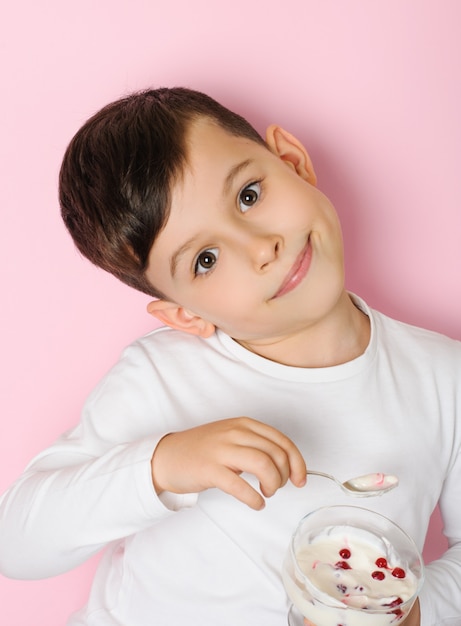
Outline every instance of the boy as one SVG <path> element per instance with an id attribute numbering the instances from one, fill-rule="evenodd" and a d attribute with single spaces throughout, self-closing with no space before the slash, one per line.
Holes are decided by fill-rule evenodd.
<path id="1" fill-rule="evenodd" d="M 130 285 L 154 297 L 147 310 L 166 325 L 134 343 L 88 399 L 80 424 L 37 457 L 4 497 L 1 506 L 0 570 L 13 577 L 39 578 L 65 572 L 106 546 L 87 606 L 69 620 L 69 626 L 236 625 L 280 626 L 286 623 L 287 602 L 280 578 L 281 561 L 291 534 L 302 516 L 321 505 L 352 502 L 333 485 L 312 478 L 304 489 L 307 462 L 342 479 L 379 470 L 399 476 L 399 488 L 367 505 L 400 523 L 422 549 L 431 511 L 440 503 L 450 547 L 442 558 L 429 566 L 423 590 L 406 625 L 461 624 L 461 468 L 459 415 L 461 380 L 461 345 L 456 341 L 390 320 L 345 291 L 341 230 L 334 207 L 318 189 L 312 164 L 304 148 L 292 135 L 275 125 L 268 128 L 265 143 L 248 123 L 201 93 L 179 88 L 140 92 L 109 105 L 88 121 L 71 142 L 61 168 L 60 187 L 61 212 L 78 248 L 91 260 Z"/>

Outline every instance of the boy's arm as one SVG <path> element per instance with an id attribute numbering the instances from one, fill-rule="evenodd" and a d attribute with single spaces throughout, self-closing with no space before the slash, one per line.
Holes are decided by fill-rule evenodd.
<path id="1" fill-rule="evenodd" d="M 56 575 L 79 565 L 109 542 L 149 528 L 156 521 L 172 514 L 173 509 L 196 502 L 190 492 L 215 484 L 257 508 L 263 499 L 238 476 L 241 471 L 253 471 L 259 479 L 264 493 L 268 495 L 285 482 L 290 474 L 292 478 L 305 472 L 304 462 L 293 444 L 276 430 L 248 419 L 226 420 L 187 431 L 168 435 L 171 425 L 170 416 L 166 417 L 150 358 L 136 344 L 128 349 L 121 360 L 90 396 L 78 426 L 36 457 L 19 480 L 0 498 L 0 571 L 13 578 L 38 578 Z M 159 470 L 157 488 L 159 492 L 170 488 L 177 493 L 190 494 L 173 498 L 174 504 L 155 491 L 152 477 L 151 460 L 160 440 L 163 454 L 167 450 L 179 470 L 174 473 L 174 483 L 166 483 Z M 198 441 L 195 469 L 191 464 L 195 454 L 191 454 L 193 440 Z M 180 477 L 182 472 L 187 473 L 187 481 Z M 221 454 L 225 461 L 219 470 Z M 292 472 L 291 463 L 298 468 Z"/>
<path id="2" fill-rule="evenodd" d="M 153 487 L 150 466 L 153 450 L 167 431 L 167 424 L 161 419 L 152 364 L 146 351 L 137 343 L 125 350 L 121 359 L 90 395 L 83 410 L 80 423 L 32 461 L 19 479 L 0 499 L 0 572 L 14 578 L 38 578 L 56 575 L 79 565 L 109 542 L 147 528 L 156 520 L 173 514 L 158 497 Z"/>
<path id="3" fill-rule="evenodd" d="M 422 626 L 456 626 L 461 623 L 461 541 L 450 540 L 450 548 L 439 558 L 426 566 L 425 581 L 420 596 L 419 602 L 421 615 L 420 622 Z"/>
<path id="4" fill-rule="evenodd" d="M 306 471 L 303 459 L 294 444 L 277 430 L 249 418 L 236 418 L 212 423 L 162 437 L 156 435 L 116 445 L 97 458 L 90 458 L 70 445 L 66 451 L 66 437 L 42 454 L 25 474 L 4 496 L 0 504 L 0 571 L 13 578 L 40 578 L 56 575 L 80 564 L 109 542 L 149 528 L 154 521 L 173 512 L 164 507 L 154 490 L 151 471 L 152 450 L 156 448 L 159 439 L 163 442 L 160 457 L 168 462 L 158 464 L 163 481 L 156 487 L 160 494 L 166 490 L 179 494 L 189 494 L 213 487 L 220 488 L 256 509 L 262 508 L 265 499 L 238 475 L 245 470 L 258 476 L 264 496 L 270 496 L 290 478 L 301 486 L 305 481 Z"/>
<path id="5" fill-rule="evenodd" d="M 159 437 L 151 436 L 132 442 L 115 445 L 97 457 L 83 452 L 63 438 L 36 459 L 22 476 L 0 499 L 0 573 L 13 578 L 35 579 L 57 575 L 80 564 L 109 542 L 149 527 L 153 521 L 170 513 L 157 498 L 152 485 L 149 469 L 151 453 Z"/>
<path id="6" fill-rule="evenodd" d="M 442 436 L 450 451 L 442 492 L 439 500 L 439 504 L 443 522 L 443 531 L 448 540 L 448 549 L 436 560 L 426 565 L 425 580 L 420 595 L 419 601 L 421 617 L 420 621 L 422 626 L 455 626 L 461 624 L 461 475 L 461 415 L 459 411 L 461 407 L 459 392 L 453 411 L 453 431 L 446 427 L 446 432 Z M 453 368 L 457 388 L 461 377 L 460 370 Z"/>

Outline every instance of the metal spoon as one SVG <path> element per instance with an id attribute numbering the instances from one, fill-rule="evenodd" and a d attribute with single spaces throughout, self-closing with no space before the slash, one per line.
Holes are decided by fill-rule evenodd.
<path id="1" fill-rule="evenodd" d="M 346 494 L 358 497 L 370 497 L 382 495 L 398 486 L 399 481 L 397 477 L 392 475 L 388 475 L 381 473 L 374 473 L 365 475 L 350 479 L 344 482 L 341 482 L 333 476 L 329 474 L 312 470 L 308 470 L 306 474 L 319 476 L 333 480 Z"/>

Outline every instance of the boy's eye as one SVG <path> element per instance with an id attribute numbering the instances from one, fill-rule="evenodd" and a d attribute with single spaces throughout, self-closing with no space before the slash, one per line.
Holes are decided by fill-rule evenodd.
<path id="1" fill-rule="evenodd" d="M 217 248 L 213 248 L 204 251 L 199 254 L 196 260 L 194 270 L 195 275 L 204 274 L 210 271 L 213 267 L 217 261 L 219 253 Z"/>
<path id="2" fill-rule="evenodd" d="M 239 195 L 238 202 L 240 210 L 244 213 L 255 204 L 258 200 L 260 196 L 261 190 L 261 184 L 258 182 L 254 182 L 247 186 L 241 191 Z"/>

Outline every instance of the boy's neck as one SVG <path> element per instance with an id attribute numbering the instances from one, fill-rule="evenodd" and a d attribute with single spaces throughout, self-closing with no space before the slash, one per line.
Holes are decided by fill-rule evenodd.
<path id="1" fill-rule="evenodd" d="M 368 345 L 370 337 L 370 322 L 368 316 L 355 305 L 348 294 L 345 292 L 334 311 L 326 318 L 312 327 L 308 327 L 304 331 L 266 343 L 260 342 L 256 344 L 252 342 L 238 341 L 245 348 L 263 357 L 282 364 L 296 367 L 315 368 L 329 367 L 349 362 L 364 353 Z"/>

